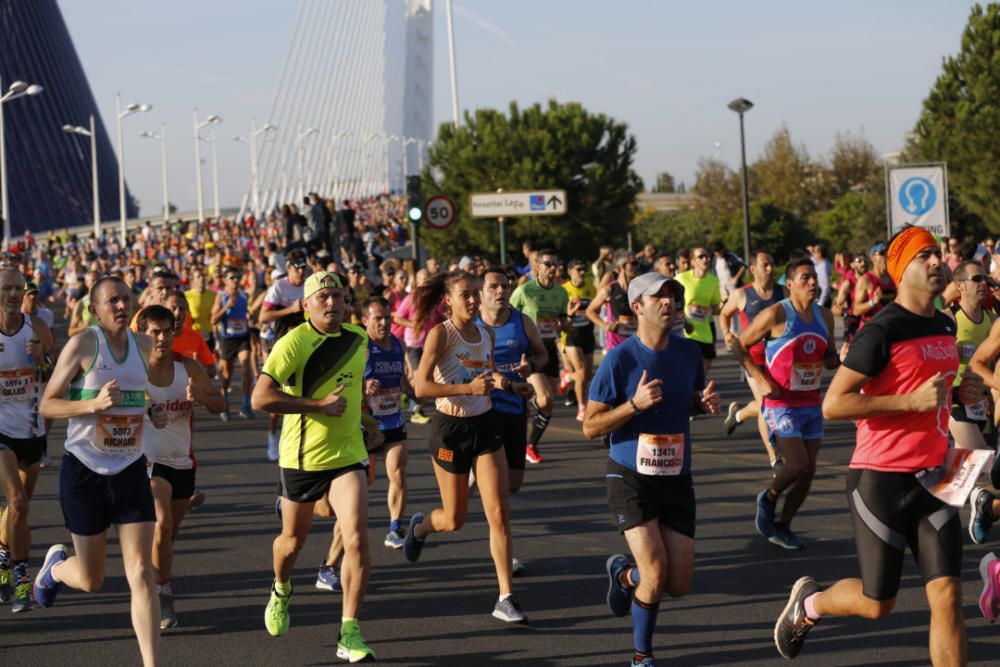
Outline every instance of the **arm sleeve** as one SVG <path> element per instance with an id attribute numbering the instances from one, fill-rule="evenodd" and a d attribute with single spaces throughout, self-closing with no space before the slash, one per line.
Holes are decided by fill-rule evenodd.
<path id="1" fill-rule="evenodd" d="M 889 361 L 890 349 L 885 330 L 878 324 L 869 322 L 857 332 L 849 348 L 847 356 L 842 364 L 848 368 L 869 377 L 875 377 L 885 368 Z"/>
<path id="2" fill-rule="evenodd" d="M 520 286 L 515 289 L 510 298 L 510 305 L 515 308 L 523 311 L 523 290 Z"/>
<path id="3" fill-rule="evenodd" d="M 262 372 L 270 377 L 280 385 L 284 385 L 297 369 L 295 349 L 293 342 L 294 337 L 287 334 L 278 340 L 266 360 Z"/>

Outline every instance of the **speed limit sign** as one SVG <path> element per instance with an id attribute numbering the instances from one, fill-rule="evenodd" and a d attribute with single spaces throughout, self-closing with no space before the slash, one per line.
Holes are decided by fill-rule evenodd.
<path id="1" fill-rule="evenodd" d="M 444 229 L 454 223 L 456 216 L 456 208 L 452 199 L 444 195 L 437 195 L 428 199 L 425 206 L 425 218 L 426 224 L 435 229 Z"/>

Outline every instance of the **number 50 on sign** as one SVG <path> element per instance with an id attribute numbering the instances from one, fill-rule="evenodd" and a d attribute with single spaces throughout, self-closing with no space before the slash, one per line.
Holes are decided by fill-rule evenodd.
<path id="1" fill-rule="evenodd" d="M 428 199 L 425 205 L 425 220 L 426 224 L 435 229 L 444 229 L 454 223 L 456 216 L 456 208 L 452 199 L 444 195 L 437 195 Z"/>

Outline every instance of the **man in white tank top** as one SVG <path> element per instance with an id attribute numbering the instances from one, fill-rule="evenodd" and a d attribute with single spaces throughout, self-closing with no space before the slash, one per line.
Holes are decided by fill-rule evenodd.
<path id="1" fill-rule="evenodd" d="M 147 392 L 154 406 L 162 406 L 168 423 L 164 429 L 154 429 L 148 414 L 142 433 L 142 448 L 146 458 L 156 512 L 156 524 L 152 554 L 152 562 L 160 603 L 160 628 L 164 629 L 178 625 L 174 609 L 171 583 L 174 543 L 195 488 L 195 462 L 193 452 L 193 403 L 200 403 L 216 415 L 225 409 L 225 402 L 220 391 L 213 386 L 202 366 L 195 360 L 173 352 L 175 322 L 173 313 L 163 306 L 149 305 L 142 310 L 137 321 L 138 331 L 152 338 L 153 348 L 149 359 Z"/>
<path id="2" fill-rule="evenodd" d="M 16 613 L 31 610 L 31 583 L 27 567 L 30 548 L 29 504 L 39 473 L 39 466 L 44 447 L 44 432 L 39 428 L 38 407 L 41 367 L 53 345 L 52 336 L 48 328 L 39 318 L 20 313 L 26 285 L 22 274 L 13 268 L 5 268 L 0 271 L 0 480 L 6 495 L 7 509 L 0 524 L 0 600 L 11 603 L 11 610 Z"/>
<path id="3" fill-rule="evenodd" d="M 153 345 L 148 337 L 128 330 L 132 294 L 121 278 L 100 278 L 91 290 L 89 307 L 98 324 L 71 338 L 62 351 L 43 396 L 41 414 L 48 419 L 68 419 L 66 453 L 60 467 L 60 504 L 73 540 L 75 555 L 69 558 L 65 545 L 51 546 L 34 585 L 35 601 L 44 608 L 53 604 L 61 584 L 89 592 L 99 591 L 104 579 L 108 526 L 116 524 L 127 581 L 132 593 L 131 615 L 144 665 L 158 663 L 159 639 L 159 608 L 151 561 L 155 516 L 154 505 L 141 448 L 147 374 L 146 363 Z M 166 427 L 166 412 L 149 409 L 154 428 Z"/>

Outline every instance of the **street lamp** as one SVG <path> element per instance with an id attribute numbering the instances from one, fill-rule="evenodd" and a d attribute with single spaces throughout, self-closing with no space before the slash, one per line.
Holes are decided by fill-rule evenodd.
<path id="1" fill-rule="evenodd" d="M 159 134 L 153 132 L 147 131 L 142 132 L 140 136 L 144 138 L 154 139 L 159 141 L 161 145 L 161 168 L 162 180 L 163 202 L 163 217 L 165 224 L 169 218 L 169 197 L 167 167 L 167 161 L 165 135 L 165 124 L 161 124 L 161 130 Z"/>
<path id="2" fill-rule="evenodd" d="M 296 141 L 297 160 L 299 188 L 299 201 L 303 201 L 305 196 L 304 154 L 305 148 L 304 145 L 305 139 L 310 136 L 318 133 L 318 129 L 314 127 L 309 128 L 304 131 L 299 123 Z"/>
<path id="3" fill-rule="evenodd" d="M 214 125 L 222 122 L 221 118 L 214 114 L 209 116 L 203 121 L 199 122 L 197 109 L 194 109 L 193 114 L 194 136 L 196 167 L 196 190 L 198 217 L 199 224 L 204 221 L 203 201 L 202 178 L 200 147 L 201 136 L 200 135 L 200 130 L 210 125 Z"/>
<path id="4" fill-rule="evenodd" d="M 339 139 L 353 134 L 351 131 L 335 131 L 332 135 L 330 148 L 331 195 L 336 202 L 338 194 L 337 181 L 338 175 L 337 172 L 338 165 L 337 158 L 336 145 Z"/>
<path id="5" fill-rule="evenodd" d="M 276 131 L 277 127 L 269 123 L 257 130 L 255 120 L 251 120 L 251 131 L 248 139 L 240 136 L 234 137 L 234 140 L 250 144 L 250 154 L 252 185 L 252 211 L 255 217 L 260 217 L 260 208 L 259 185 L 257 159 L 257 137 L 263 133 Z"/>
<path id="6" fill-rule="evenodd" d="M 90 113 L 89 120 L 89 130 L 81 126 L 74 126 L 67 124 L 62 126 L 62 130 L 67 133 L 90 137 L 92 177 L 93 203 L 93 219 L 95 239 L 100 237 L 100 215 L 99 192 L 96 135 L 94 115 Z"/>
<path id="7" fill-rule="evenodd" d="M 754 107 L 753 102 L 741 97 L 730 102 L 727 107 L 739 115 L 740 133 L 742 179 L 744 241 L 744 259 L 750 266 L 750 225 L 749 202 L 744 123 L 744 114 Z"/>
<path id="8" fill-rule="evenodd" d="M 0 96 L 0 214 L 3 220 L 3 246 L 7 247 L 10 241 L 11 229 L 8 194 L 8 184 L 4 137 L 4 129 L 5 125 L 3 111 L 3 104 L 14 99 L 24 96 L 33 96 L 43 92 L 44 88 L 37 84 L 28 84 L 22 81 L 14 81 L 5 93 Z"/>
<path id="9" fill-rule="evenodd" d="M 139 112 L 149 112 L 153 107 L 148 104 L 129 103 L 123 112 L 121 105 L 121 94 L 116 94 L 116 112 L 118 147 L 118 163 L 120 218 L 121 241 L 124 247 L 127 238 L 126 227 L 126 218 L 127 214 L 124 169 L 124 143 L 122 127 L 122 120 L 127 116 Z"/>

